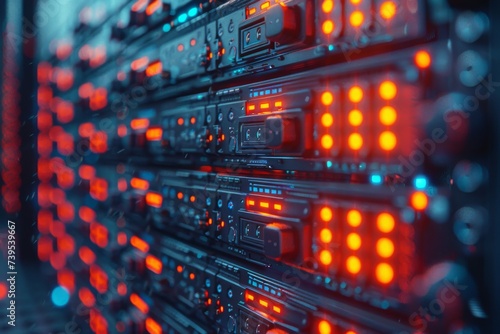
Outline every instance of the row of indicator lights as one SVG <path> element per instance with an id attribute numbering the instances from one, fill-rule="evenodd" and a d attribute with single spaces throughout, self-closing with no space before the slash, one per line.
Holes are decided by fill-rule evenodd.
<path id="1" fill-rule="evenodd" d="M 265 209 L 263 210 L 273 209 L 276 211 L 280 211 L 284 208 L 283 207 L 281 203 L 271 203 L 270 201 L 266 200 L 247 199 L 246 204 L 247 202 L 247 208 L 250 209 L 256 210 L 257 209 Z"/>
<path id="2" fill-rule="evenodd" d="M 260 6 L 261 11 L 264 11 L 268 9 L 271 5 L 270 1 L 265 1 L 267 2 L 263 2 Z M 251 8 L 247 8 L 247 17 L 254 15 L 257 11 L 257 8 L 255 7 L 249 7 Z"/>
<path id="3" fill-rule="evenodd" d="M 390 81 L 383 81 L 379 87 L 379 96 L 383 99 L 387 101 L 393 100 L 396 96 L 397 92 L 397 88 L 394 82 Z M 391 151 L 396 147 L 397 139 L 394 133 L 390 131 L 383 131 L 379 136 L 379 146 L 386 151 Z M 395 109 L 391 107 L 383 107 L 379 113 L 379 119 L 382 124 L 389 125 L 394 124 L 397 118 L 397 113 Z M 361 87 L 357 86 L 353 86 L 348 91 L 347 95 L 350 102 L 356 104 L 362 101 L 364 97 L 364 93 Z M 351 126 L 355 127 L 360 126 L 363 122 L 363 114 L 357 108 L 353 108 L 348 115 L 348 121 Z M 357 132 L 350 134 L 348 140 L 348 144 L 351 149 L 355 151 L 360 150 L 363 144 L 363 137 Z M 332 92 L 326 91 L 321 94 L 321 104 L 326 107 L 332 106 L 334 99 Z M 327 129 L 331 127 L 335 121 L 331 113 L 325 112 L 321 117 L 321 124 Z M 326 134 L 321 137 L 321 146 L 325 149 L 331 149 L 334 144 L 334 139 L 330 134 Z"/>
<path id="4" fill-rule="evenodd" d="M 259 306 L 273 311 L 274 313 L 281 314 L 282 310 L 282 306 L 271 302 L 265 298 L 262 298 L 262 297 L 255 294 L 250 293 L 249 291 L 245 291 L 245 300 L 248 304 L 248 302 L 253 303 L 258 303 Z"/>
<path id="5" fill-rule="evenodd" d="M 383 19 L 388 21 L 394 18 L 397 11 L 397 7 L 394 1 L 389 0 L 382 3 L 379 8 L 379 14 Z M 363 12 L 359 10 L 354 10 L 350 15 L 348 21 L 352 27 L 357 28 L 361 26 L 365 20 L 365 17 Z M 329 35 L 334 31 L 335 27 L 335 22 L 327 18 L 322 24 L 322 30 L 324 34 Z M 324 14 L 330 14 L 335 8 L 335 2 L 332 0 L 324 0 L 321 7 Z M 357 5 L 361 4 L 363 0 L 349 0 L 353 5 Z"/>
<path id="6" fill-rule="evenodd" d="M 276 101 L 272 102 L 263 102 L 259 104 L 252 103 L 248 103 L 247 106 L 246 111 L 247 109 L 247 114 L 262 113 L 267 113 L 272 112 L 272 110 L 271 106 L 273 105 L 275 109 L 281 110 L 283 107 L 283 102 L 281 101 Z M 256 109 L 259 108 L 259 110 Z"/>

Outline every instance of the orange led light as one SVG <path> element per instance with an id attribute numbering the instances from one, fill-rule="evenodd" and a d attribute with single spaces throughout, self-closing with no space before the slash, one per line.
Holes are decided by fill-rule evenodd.
<path id="1" fill-rule="evenodd" d="M 350 135 L 348 139 L 348 143 L 349 147 L 353 150 L 359 150 L 363 145 L 363 140 L 362 136 L 358 133 L 354 133 Z"/>
<path id="2" fill-rule="evenodd" d="M 377 265 L 375 275 L 378 281 L 383 284 L 387 284 L 391 282 L 393 280 L 394 276 L 394 272 L 393 267 L 386 263 L 381 263 Z"/>
<path id="3" fill-rule="evenodd" d="M 327 92 L 323 92 L 321 96 L 321 102 L 324 106 L 328 106 L 332 104 L 334 99 L 334 98 L 331 92 L 325 91 Z"/>
<path id="4" fill-rule="evenodd" d="M 253 200 L 248 200 L 247 203 L 249 206 L 254 206 L 255 205 L 255 201 Z"/>
<path id="5" fill-rule="evenodd" d="M 348 272 L 352 274 L 356 274 L 360 272 L 361 268 L 361 262 L 359 258 L 355 256 L 351 256 L 347 258 L 346 263 L 346 267 Z"/>
<path id="6" fill-rule="evenodd" d="M 146 194 L 146 203 L 150 206 L 154 207 L 159 208 L 163 205 L 162 204 L 163 199 L 161 195 L 157 193 L 150 192 Z"/>
<path id="7" fill-rule="evenodd" d="M 147 67 L 146 71 L 146 75 L 149 77 L 151 77 L 162 73 L 162 65 L 161 61 L 157 61 L 153 63 L 152 63 Z"/>
<path id="8" fill-rule="evenodd" d="M 386 151 L 390 151 L 394 149 L 397 143 L 397 141 L 396 137 L 394 133 L 390 131 L 384 131 L 379 137 L 379 144 L 382 149 Z"/>
<path id="9" fill-rule="evenodd" d="M 354 126 L 358 126 L 362 124 L 363 120 L 363 114 L 358 110 L 354 109 L 349 112 L 348 119 L 350 125 Z"/>
<path id="10" fill-rule="evenodd" d="M 149 125 L 149 119 L 135 119 L 131 121 L 131 128 L 134 130 L 139 130 L 147 128 Z"/>
<path id="11" fill-rule="evenodd" d="M 178 192 L 177 194 L 177 198 L 180 200 L 182 200 L 184 196 L 182 192 Z"/>
<path id="12" fill-rule="evenodd" d="M 161 128 L 151 128 L 146 131 L 146 139 L 150 141 L 158 141 L 162 139 L 162 136 L 163 132 Z"/>
<path id="13" fill-rule="evenodd" d="M 393 100 L 397 93 L 397 88 L 394 82 L 390 81 L 385 81 L 380 84 L 379 89 L 379 94 L 382 99 L 389 100 Z"/>
<path id="14" fill-rule="evenodd" d="M 351 25 L 354 27 L 358 27 L 361 26 L 364 20 L 364 16 L 362 12 L 360 11 L 354 11 L 350 16 L 349 20 Z"/>
<path id="15" fill-rule="evenodd" d="M 196 199 L 197 198 L 193 195 L 191 196 L 190 197 L 190 202 L 194 202 Z"/>
<path id="16" fill-rule="evenodd" d="M 261 105 L 260 103 L 260 108 L 263 109 L 268 109 L 270 107 L 269 103 L 262 103 Z"/>
<path id="17" fill-rule="evenodd" d="M 259 304 L 265 307 L 268 307 L 269 304 L 267 304 L 269 303 L 261 299 L 259 299 Z"/>
<path id="18" fill-rule="evenodd" d="M 332 332 L 332 328 L 329 322 L 325 320 L 321 320 L 318 325 L 318 333 L 321 334 L 331 334 Z"/>
<path id="19" fill-rule="evenodd" d="M 130 240 L 131 245 L 135 248 L 139 250 L 144 253 L 147 253 L 149 250 L 149 246 L 145 241 L 141 239 L 136 236 L 132 236 L 132 237 Z"/>
<path id="20" fill-rule="evenodd" d="M 351 3 L 355 5 L 359 4 L 359 2 L 360 4 L 362 0 L 350 0 Z"/>
<path id="21" fill-rule="evenodd" d="M 431 57 L 429 53 L 427 51 L 421 50 L 416 53 L 414 58 L 415 62 L 415 63 L 419 68 L 424 69 L 428 68 L 431 64 Z"/>
<path id="22" fill-rule="evenodd" d="M 151 318 L 147 318 L 145 322 L 145 327 L 146 331 L 150 334 L 162 334 L 163 332 L 162 327 L 156 321 Z"/>
<path id="23" fill-rule="evenodd" d="M 185 125 L 184 124 L 184 119 L 182 118 L 178 118 L 177 123 L 179 126 Z"/>
<path id="24" fill-rule="evenodd" d="M 331 149 L 333 146 L 333 139 L 331 135 L 323 135 L 321 139 L 321 146 L 325 149 Z"/>
<path id="25" fill-rule="evenodd" d="M 356 233 L 350 233 L 347 237 L 346 239 L 347 245 L 351 250 L 358 250 L 361 246 L 362 240 L 361 242 L 361 237 Z"/>
<path id="26" fill-rule="evenodd" d="M 281 308 L 277 306 L 273 306 L 273 311 L 277 313 L 281 313 Z"/>
<path id="27" fill-rule="evenodd" d="M 391 214 L 384 212 L 385 213 L 380 213 L 377 218 L 377 227 L 381 232 L 386 233 L 392 232 L 395 226 L 395 222 L 394 218 Z"/>
<path id="28" fill-rule="evenodd" d="M 182 273 L 183 271 L 183 267 L 180 265 L 179 264 L 176 268 L 176 270 L 178 273 Z"/>
<path id="29" fill-rule="evenodd" d="M 194 273 L 190 273 L 189 276 L 190 280 L 194 280 L 195 278 L 195 274 Z"/>
<path id="30" fill-rule="evenodd" d="M 275 210 L 281 211 L 282 209 L 282 205 L 280 204 L 274 204 L 274 206 L 273 206 Z"/>
<path id="31" fill-rule="evenodd" d="M 269 203 L 267 202 L 261 202 L 259 203 L 260 207 L 266 208 L 269 208 Z"/>
<path id="32" fill-rule="evenodd" d="M 390 20 L 391 19 L 395 16 L 397 9 L 396 4 L 392 1 L 386 1 L 381 4 L 379 12 L 381 17 L 386 20 Z"/>
<path id="33" fill-rule="evenodd" d="M 331 0 L 324 0 L 322 4 L 322 11 L 327 14 L 331 12 L 333 12 L 332 11 L 334 7 L 334 2 Z"/>
<path id="34" fill-rule="evenodd" d="M 412 207 L 416 210 L 421 211 L 425 209 L 427 207 L 428 203 L 428 198 L 427 196 L 424 192 L 418 191 L 414 193 L 413 193 L 410 200 Z"/>
<path id="35" fill-rule="evenodd" d="M 388 126 L 392 125 L 396 122 L 397 118 L 397 113 L 395 109 L 390 106 L 386 106 L 382 108 L 381 109 L 379 113 L 379 119 L 382 124 Z"/>
<path id="36" fill-rule="evenodd" d="M 247 110 L 250 111 L 254 111 L 256 108 L 256 106 L 254 105 L 248 105 Z"/>
<path id="37" fill-rule="evenodd" d="M 162 4 L 162 0 L 155 0 L 155 1 L 149 4 L 146 9 L 146 13 L 149 17 L 150 16 L 155 13 L 158 9 L 160 9 Z"/>
<path id="38" fill-rule="evenodd" d="M 323 265 L 327 265 L 331 264 L 332 260 L 332 255 L 330 251 L 326 250 L 322 250 L 320 253 L 320 258 L 319 256 L 320 261 Z"/>
<path id="39" fill-rule="evenodd" d="M 247 292 L 246 291 L 246 296 L 245 294 L 246 300 L 248 300 L 253 301 L 255 298 L 253 295 Z"/>
<path id="40" fill-rule="evenodd" d="M 149 187 L 149 182 L 145 180 L 137 178 L 132 178 L 130 182 L 132 188 L 142 190 L 147 190 Z"/>
<path id="41" fill-rule="evenodd" d="M 274 104 L 275 107 L 280 108 L 281 108 L 283 104 L 282 105 L 282 101 L 276 101 Z"/>
<path id="42" fill-rule="evenodd" d="M 331 209 L 331 208 L 324 206 L 320 211 L 320 217 L 322 221 L 327 222 L 331 221 L 333 217 L 333 212 Z"/>
<path id="43" fill-rule="evenodd" d="M 256 8 L 251 8 L 248 10 L 248 14 L 249 16 L 255 14 L 256 12 Z"/>
<path id="44" fill-rule="evenodd" d="M 320 238 L 321 242 L 325 243 L 329 243 L 331 242 L 333 238 L 331 230 L 325 228 L 320 231 Z"/>
<path id="45" fill-rule="evenodd" d="M 334 29 L 334 25 L 333 21 L 329 20 L 327 20 L 323 22 L 322 26 L 322 30 L 324 34 L 328 34 L 332 33 Z"/>
<path id="46" fill-rule="evenodd" d="M 130 301 L 132 304 L 133 305 L 143 313 L 146 314 L 149 312 L 149 308 L 148 304 L 137 295 L 138 294 L 132 293 L 130 297 Z"/>
<path id="47" fill-rule="evenodd" d="M 329 113 L 324 113 L 321 118 L 321 122 L 324 127 L 330 127 L 332 125 L 334 121 L 333 116 Z"/>
<path id="48" fill-rule="evenodd" d="M 194 125 L 196 122 L 196 117 L 191 117 L 190 119 L 190 123 Z"/>
<path id="49" fill-rule="evenodd" d="M 154 273 L 159 274 L 161 274 L 162 270 L 162 263 L 159 259 L 152 255 L 148 255 L 146 258 L 146 267 L 151 271 Z"/>
<path id="50" fill-rule="evenodd" d="M 262 3 L 260 7 L 263 11 L 264 10 L 270 7 L 270 3 L 271 2 L 268 1 L 264 2 L 263 5 Z"/>
<path id="51" fill-rule="evenodd" d="M 360 102 L 363 98 L 363 91 L 360 86 L 355 86 L 351 88 L 350 87 L 348 94 L 349 100 L 354 103 L 356 103 Z"/>
<path id="52" fill-rule="evenodd" d="M 349 210 L 347 214 L 347 221 L 349 225 L 353 227 L 357 227 L 361 224 L 362 220 L 362 216 L 360 212 L 358 210 L 352 209 L 353 210 Z"/>
<path id="53" fill-rule="evenodd" d="M 350 330 L 345 333 L 346 334 L 359 334 L 357 332 Z"/>
<path id="54" fill-rule="evenodd" d="M 380 257 L 387 258 L 391 257 L 393 255 L 394 251 L 394 244 L 390 239 L 386 238 L 382 238 L 377 241 L 376 245 L 376 249 L 377 253 Z"/>

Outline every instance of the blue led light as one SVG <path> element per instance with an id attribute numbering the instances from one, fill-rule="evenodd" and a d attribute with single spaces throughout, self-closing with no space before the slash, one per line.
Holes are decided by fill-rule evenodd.
<path id="1" fill-rule="evenodd" d="M 170 23 L 168 23 L 163 26 L 163 31 L 165 32 L 169 32 L 171 29 L 171 27 Z"/>
<path id="2" fill-rule="evenodd" d="M 415 188 L 419 189 L 423 189 L 427 187 L 427 181 L 426 177 L 422 176 L 417 176 L 414 180 L 414 184 Z"/>
<path id="3" fill-rule="evenodd" d="M 52 291 L 51 295 L 51 299 L 54 305 L 58 307 L 62 307 L 66 305 L 68 303 L 70 296 L 69 292 L 66 288 L 59 286 L 58 286 Z"/>
<path id="4" fill-rule="evenodd" d="M 326 161 L 328 162 L 326 164 L 327 168 L 331 168 L 333 165 L 334 164 L 330 161 Z"/>
<path id="5" fill-rule="evenodd" d="M 329 51 L 333 51 L 334 50 L 334 46 L 333 45 L 329 45 L 328 48 Z"/>
<path id="6" fill-rule="evenodd" d="M 372 174 L 370 180 L 372 184 L 378 185 L 382 184 L 382 176 L 380 175 L 374 174 L 373 176 Z"/>
<path id="7" fill-rule="evenodd" d="M 183 13 L 184 14 L 179 15 L 178 20 L 179 23 L 183 23 L 186 22 L 188 17 L 187 14 Z"/>
<path id="8" fill-rule="evenodd" d="M 190 17 L 193 17 L 197 15 L 198 13 L 198 8 L 196 7 L 191 8 L 188 12 L 188 16 Z"/>

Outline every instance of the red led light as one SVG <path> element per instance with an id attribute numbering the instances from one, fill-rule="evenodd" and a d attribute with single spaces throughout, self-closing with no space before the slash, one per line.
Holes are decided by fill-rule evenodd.
<path id="1" fill-rule="evenodd" d="M 52 252 L 50 256 L 50 260 L 49 260 L 52 267 L 57 270 L 62 269 L 66 264 L 66 255 L 60 252 Z"/>
<path id="2" fill-rule="evenodd" d="M 163 266 L 162 267 L 162 263 L 159 259 L 152 255 L 148 255 L 146 258 L 146 267 L 151 271 L 156 274 L 161 274 Z"/>
<path id="3" fill-rule="evenodd" d="M 162 139 L 163 133 L 162 129 L 158 127 L 154 127 L 156 128 L 151 128 L 146 131 L 146 139 L 150 141 L 159 141 Z"/>
<path id="4" fill-rule="evenodd" d="M 147 303 L 136 294 L 134 292 L 130 297 L 130 301 L 132 304 L 133 305 L 143 313 L 146 314 L 149 312 L 149 307 Z"/>
<path id="5" fill-rule="evenodd" d="M 66 234 L 61 237 L 57 239 L 57 247 L 60 252 L 68 256 L 70 256 L 74 254 L 75 248 L 75 243 L 73 238 L 69 235 Z"/>
<path id="6" fill-rule="evenodd" d="M 131 63 L 131 69 L 135 71 L 142 69 L 148 65 L 149 59 L 149 58 L 145 56 L 135 60 Z"/>
<path id="7" fill-rule="evenodd" d="M 95 304 L 95 298 L 91 291 L 88 288 L 84 287 L 79 290 L 79 298 L 82 303 L 86 306 L 89 307 L 93 307 Z"/>
<path id="8" fill-rule="evenodd" d="M 145 180 L 137 178 L 132 178 L 130 182 L 132 188 L 140 190 L 148 190 L 149 188 L 149 182 Z"/>
<path id="9" fill-rule="evenodd" d="M 139 250 L 144 253 L 147 253 L 149 250 L 149 245 L 143 240 L 136 236 L 132 236 L 132 237 L 130 240 L 131 245 L 135 248 Z"/>
<path id="10" fill-rule="evenodd" d="M 146 129 L 149 125 L 149 119 L 141 118 L 143 119 L 135 119 L 131 121 L 131 128 L 134 130 L 139 130 Z"/>
<path id="11" fill-rule="evenodd" d="M 75 289 L 75 277 L 74 273 L 70 270 L 66 269 L 61 269 L 63 270 L 58 271 L 57 277 L 58 283 L 59 285 L 64 287 L 71 293 L 73 293 Z"/>
<path id="12" fill-rule="evenodd" d="M 81 206 L 79 210 L 79 217 L 84 221 L 88 223 L 89 223 L 93 222 L 96 218 L 96 214 L 94 210 L 88 207 L 84 206 Z"/>
<path id="13" fill-rule="evenodd" d="M 123 282 L 119 282 L 117 286 L 117 290 L 118 294 L 122 296 L 126 295 L 127 291 L 127 285 Z"/>
<path id="14" fill-rule="evenodd" d="M 146 203 L 150 206 L 158 208 L 161 208 L 163 199 L 161 195 L 157 193 L 150 192 L 146 194 Z"/>
<path id="15" fill-rule="evenodd" d="M 148 2 L 148 0 L 137 0 L 132 6 L 132 11 L 136 12 L 141 10 L 145 8 Z"/>
<path id="16" fill-rule="evenodd" d="M 161 61 L 158 60 L 158 61 L 152 63 L 147 67 L 146 71 L 146 75 L 149 77 L 151 77 L 162 73 L 162 69 L 163 69 Z"/>
<path id="17" fill-rule="evenodd" d="M 157 10 L 161 8 L 162 4 L 162 0 L 155 0 L 147 6 L 146 10 L 146 14 L 149 16 L 153 15 Z"/>
<path id="18" fill-rule="evenodd" d="M 145 326 L 146 330 L 149 334 L 162 334 L 162 329 L 160 325 L 161 324 L 159 324 L 151 318 L 147 318 L 145 322 Z"/>
<path id="19" fill-rule="evenodd" d="M 96 172 L 94 167 L 93 166 L 85 165 L 81 165 L 79 169 L 79 175 L 82 179 L 89 180 L 93 179 L 95 176 Z"/>

